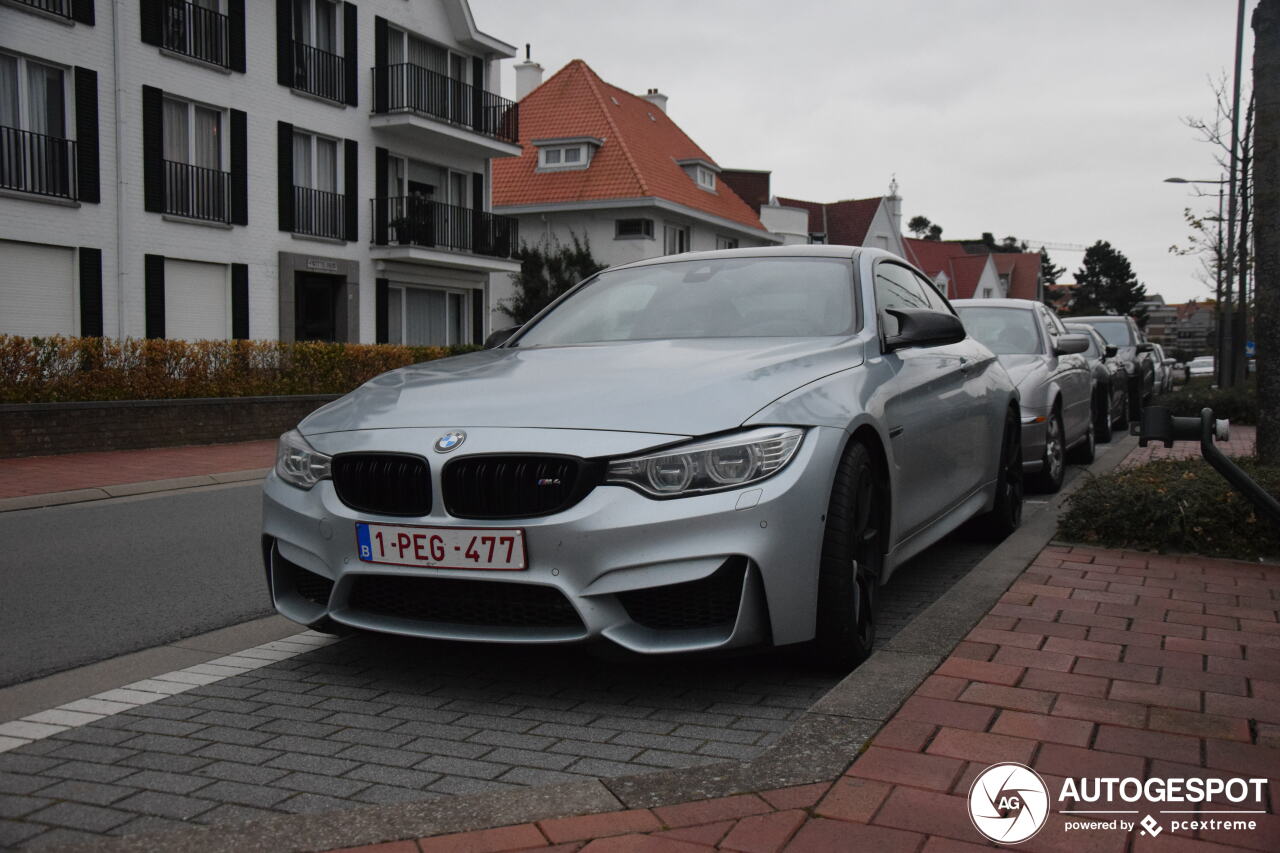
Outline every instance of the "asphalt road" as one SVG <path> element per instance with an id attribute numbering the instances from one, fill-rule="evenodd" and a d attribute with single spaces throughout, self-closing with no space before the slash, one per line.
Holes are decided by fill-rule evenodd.
<path id="1" fill-rule="evenodd" d="M 259 543 L 261 483 L 250 483 L 5 513 L 0 518 L 0 687 L 138 650 L 269 614 L 270 605 L 262 570 Z"/>

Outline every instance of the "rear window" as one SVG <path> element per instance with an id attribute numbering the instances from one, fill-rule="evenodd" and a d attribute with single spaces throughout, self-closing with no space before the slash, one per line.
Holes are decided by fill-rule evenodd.
<path id="1" fill-rule="evenodd" d="M 968 334 L 986 346 L 997 355 L 1028 354 L 1041 354 L 1043 350 L 1040 332 L 1033 311 L 1021 308 L 954 306 Z"/>
<path id="2" fill-rule="evenodd" d="M 1087 321 L 1091 326 L 1101 333 L 1108 344 L 1122 347 L 1134 345 L 1131 336 L 1131 331 L 1127 320 L 1113 320 Z"/>

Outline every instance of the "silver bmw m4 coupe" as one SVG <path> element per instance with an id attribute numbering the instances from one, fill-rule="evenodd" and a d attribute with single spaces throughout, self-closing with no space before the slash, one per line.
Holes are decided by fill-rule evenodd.
<path id="1" fill-rule="evenodd" d="M 1018 526 L 1023 501 L 1018 393 L 990 350 L 968 337 L 955 313 L 927 278 L 886 251 L 837 246 L 789 246 L 676 255 L 609 269 L 581 282 L 496 348 L 387 372 L 312 414 L 280 439 L 277 465 L 265 482 L 263 550 L 270 591 L 279 613 L 320 630 L 362 629 L 409 636 L 504 643 L 561 643 L 604 639 L 638 653 L 662 653 L 812 642 L 814 659 L 837 667 L 857 663 L 874 640 L 876 588 L 903 562 L 974 516 L 997 536 Z"/>

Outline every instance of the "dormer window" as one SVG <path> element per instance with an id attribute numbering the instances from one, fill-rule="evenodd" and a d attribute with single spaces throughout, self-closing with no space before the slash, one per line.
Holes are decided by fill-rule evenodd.
<path id="1" fill-rule="evenodd" d="M 696 166 L 694 169 L 694 175 L 696 183 L 700 186 L 711 190 L 715 190 L 715 173 L 703 166 Z"/>
<path id="2" fill-rule="evenodd" d="M 595 150 L 603 144 L 603 140 L 590 137 L 567 138 L 534 140 L 532 144 L 538 149 L 538 171 L 563 171 L 585 169 L 589 166 Z"/>
<path id="3" fill-rule="evenodd" d="M 712 192 L 716 192 L 716 173 L 720 171 L 718 167 L 709 161 L 698 158 L 676 161 L 686 172 L 696 185 L 705 190 Z"/>

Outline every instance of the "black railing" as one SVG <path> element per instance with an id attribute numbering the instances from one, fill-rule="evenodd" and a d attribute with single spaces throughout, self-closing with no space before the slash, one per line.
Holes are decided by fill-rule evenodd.
<path id="1" fill-rule="evenodd" d="M 230 67 L 229 42 L 229 17 L 214 10 L 195 5 L 185 0 L 164 0 L 164 13 L 163 47 L 168 50 L 224 67 Z"/>
<path id="2" fill-rule="evenodd" d="M 446 204 L 417 196 L 380 198 L 372 200 L 375 245 L 402 245 L 459 250 L 495 257 L 509 257 L 518 244 L 518 221 L 513 218 L 481 210 Z"/>
<path id="3" fill-rule="evenodd" d="M 308 235 L 340 239 L 345 239 L 345 195 L 306 187 L 294 186 L 294 232 Z"/>
<path id="4" fill-rule="evenodd" d="M 345 57 L 293 40 L 294 72 L 293 88 L 324 98 L 341 102 L 345 100 Z"/>
<path id="5" fill-rule="evenodd" d="M 376 99 L 375 110 L 389 112 L 410 111 L 424 114 L 468 128 L 476 132 L 515 144 L 519 141 L 518 104 L 493 93 L 414 64 L 402 63 L 373 68 L 375 93 L 386 93 L 384 111 Z"/>
<path id="6" fill-rule="evenodd" d="M 165 213 L 197 219 L 222 222 L 229 222 L 230 173 L 196 166 L 190 164 L 165 160 L 163 164 L 165 176 Z"/>
<path id="7" fill-rule="evenodd" d="M 77 194 L 76 165 L 76 145 L 74 141 L 8 127 L 0 127 L 0 188 L 74 200 Z"/>
<path id="8" fill-rule="evenodd" d="M 72 18 L 72 0 L 15 0 L 18 4 L 23 5 L 53 14 L 68 18 Z"/>

